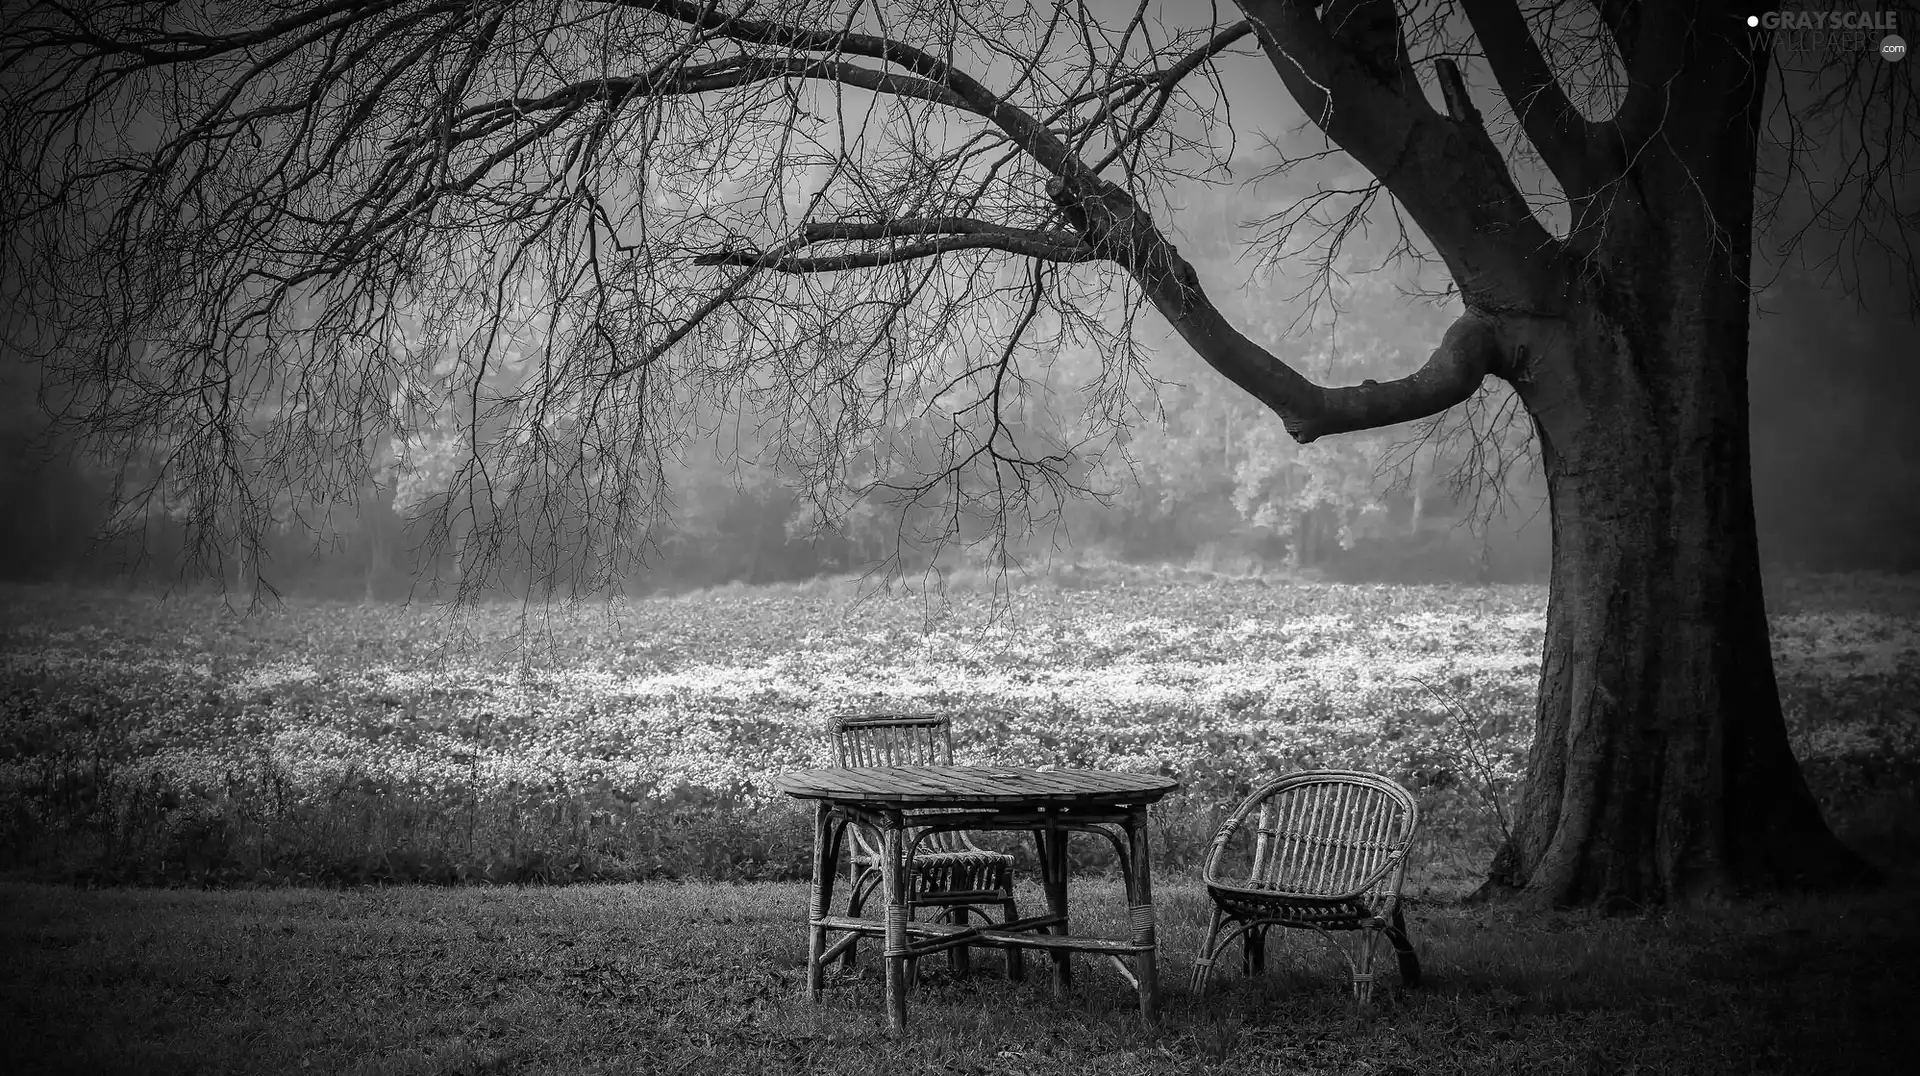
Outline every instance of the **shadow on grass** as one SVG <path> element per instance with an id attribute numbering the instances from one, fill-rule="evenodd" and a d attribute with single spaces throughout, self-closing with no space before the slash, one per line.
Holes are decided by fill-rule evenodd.
<path id="1" fill-rule="evenodd" d="M 1909 878 L 1884 891 L 1629 918 L 1525 917 L 1499 908 L 1418 905 L 1410 922 L 1429 977 L 1424 987 L 1403 991 L 1388 974 L 1369 1012 L 1351 1006 L 1336 960 L 1310 935 L 1274 941 L 1266 977 L 1221 976 L 1203 998 L 1184 988 L 1208 903 L 1198 886 L 1167 883 L 1160 894 L 1167 1021 L 1157 1032 L 1141 1027 L 1130 990 L 1109 968 L 1081 961 L 1073 993 L 1052 998 L 1038 957 L 1023 985 L 1003 981 L 995 957 L 975 955 L 976 976 L 957 980 L 933 957 L 910 1001 L 910 1036 L 885 1036 L 874 947 L 862 952 L 867 975 L 835 986 L 818 1006 L 804 999 L 803 886 L 664 884 L 546 888 L 185 891 L 78 891 L 17 882 L 0 885 L 0 970 L 12 1072 L 683 1072 L 1008 1073 L 1370 1072 L 1600 1073 L 1853 1072 L 1891 1069 L 1904 1052 L 1910 1016 L 1905 986 L 1920 951 Z M 1075 884 L 1077 930 L 1119 931 L 1123 909 L 1113 883 L 1090 878 Z"/>

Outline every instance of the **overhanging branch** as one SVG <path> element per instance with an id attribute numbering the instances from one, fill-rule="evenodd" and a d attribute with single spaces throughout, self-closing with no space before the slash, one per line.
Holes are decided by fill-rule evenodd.
<path id="1" fill-rule="evenodd" d="M 880 71 L 841 61 L 795 57 L 736 57 L 701 65 L 679 66 L 670 63 L 646 74 L 580 81 L 536 98 L 505 99 L 469 107 L 460 114 L 451 137 L 456 144 L 489 135 L 535 115 L 561 110 L 572 110 L 597 101 L 612 106 L 637 98 L 700 94 L 781 79 L 809 79 L 824 80 L 899 97 L 915 98 L 966 110 L 969 103 L 942 86 L 925 79 Z M 429 145 L 438 135 L 425 132 L 395 146 Z"/>
<path id="2" fill-rule="evenodd" d="M 524 257 L 560 273 L 540 312 L 580 333 L 593 347 L 547 349 L 537 389 L 514 398 L 530 417 L 557 399 L 608 443 L 647 445 L 650 401 L 689 336 L 750 302 L 774 302 L 792 284 L 789 314 L 833 289 L 793 280 L 749 296 L 764 273 L 831 273 L 981 249 L 1060 264 L 1108 259 L 1124 270 L 1205 360 L 1272 409 L 1299 440 L 1431 414 L 1467 396 L 1493 362 L 1490 330 L 1456 333 L 1422 372 L 1385 385 L 1321 388 L 1228 324 L 1150 213 L 1140 188 L 1106 180 L 1080 153 L 1095 125 L 1122 151 L 1159 126 L 1181 83 L 1254 28 L 1255 20 L 1195 35 L 1123 74 L 1121 51 L 1090 59 L 1058 114 L 1041 90 L 1030 114 L 1020 87 L 1039 65 L 997 92 L 965 72 L 953 53 L 872 34 L 724 15 L 703 1 L 611 0 L 631 13 L 625 74 L 540 54 L 481 65 L 502 7 L 431 3 L 396 16 L 389 0 L 336 3 L 342 25 L 324 22 L 326 40 L 276 40 L 256 59 L 239 43 L 262 32 L 241 30 L 212 44 L 257 67 L 244 97 L 213 95 L 184 130 L 179 166 L 139 191 L 167 211 L 191 207 L 151 232 L 166 243 L 203 239 L 204 268 L 237 294 L 263 278 L 287 296 L 312 279 L 337 289 L 324 313 L 342 325 L 391 317 L 395 301 L 469 300 L 493 333 L 507 316 L 502 292 Z M 813 200 L 804 212 L 857 218 L 813 223 L 753 250 L 726 237 L 782 235 L 785 211 L 739 224 L 733 203 L 688 229 L 619 229 L 606 212 L 620 169 L 665 185 L 710 183 L 717 173 L 676 159 L 769 132 L 785 100 L 784 132 L 803 125 L 796 95 L 725 91 L 808 78 L 931 103 L 981 118 L 984 136 L 1033 165 L 992 199 L 953 193 L 961 156 L 928 156 L 923 139 L 902 138 L 882 182 L 859 176 L 862 201 Z M 1535 226 L 1479 154 L 1475 126 L 1440 117 L 1419 96 L 1390 0 L 1341 0 L 1328 8 L 1342 19 L 1330 32 L 1308 10 L 1302 38 L 1260 30 L 1269 55 L 1295 64 L 1289 91 L 1367 167 L 1386 177 L 1456 264 L 1470 303 L 1525 275 L 1498 261 Z M 809 332 L 850 368 L 892 346 L 889 328 L 920 292 L 905 286 L 883 317 L 784 327 L 743 316 L 724 327 L 790 355 Z M 483 252 L 466 276 L 414 285 L 412 275 L 474 225 L 507 238 L 508 250 Z M 650 99 L 712 92 L 717 112 L 686 109 L 704 143 L 653 144 L 663 127 L 643 114 Z M 215 180 L 230 154 L 264 169 L 251 188 L 228 193 Z M 490 372 L 488 342 L 471 369 L 465 421 L 478 429 L 481 389 Z M 1036 175 L 1068 223 L 1029 204 Z M 223 67 L 180 73 L 181 86 L 217 86 Z M 747 343 L 736 366 L 714 376 L 716 385 L 764 359 Z M 160 51 L 187 48 L 163 24 L 146 41 Z M 838 292 L 867 307 L 865 279 Z M 815 147 L 836 171 L 853 158 Z M 656 16 L 693 30 L 659 35 Z M 899 122 L 938 124 L 914 107 Z M 76 115 L 105 102 L 79 93 Z M 1002 214 L 1026 228 L 971 218 Z M 689 262 L 727 271 L 683 274 Z M 1126 156 L 1128 185 L 1144 173 Z M 231 316 L 209 302 L 209 322 Z M 85 73 L 85 57 L 58 66 Z M 494 463 L 520 460 L 510 445 Z"/>
<path id="3" fill-rule="evenodd" d="M 1327 435 L 1391 425 L 1433 415 L 1470 397 L 1487 375 L 1500 369 L 1501 351 L 1494 322 L 1471 313 L 1457 320 L 1426 364 L 1412 375 L 1392 381 L 1344 387 L 1320 387 L 1233 327 L 1206 295 L 1193 268 L 1152 225 L 1136 202 L 1119 187 L 1101 180 L 1093 192 L 1076 194 L 1057 181 L 1049 191 L 1099 254 L 1125 265 L 1158 311 L 1212 368 L 1262 402 L 1281 418 L 1290 435 L 1303 444 Z"/>
<path id="4" fill-rule="evenodd" d="M 845 30 L 815 30 L 775 20 L 751 19 L 722 14 L 711 5 L 683 0 L 610 0 L 614 4 L 658 13 L 719 38 L 815 53 L 861 56 L 899 67 L 948 90 L 967 108 L 992 122 L 1045 169 L 1057 175 L 1085 170 L 1085 164 L 1060 138 L 1037 119 L 950 63 L 924 50 L 888 37 Z"/>
<path id="5" fill-rule="evenodd" d="M 1155 100 L 1144 117 L 1129 123 L 1125 132 L 1092 168 L 1095 173 L 1103 171 L 1149 131 L 1159 119 L 1180 83 L 1188 76 L 1226 49 L 1252 33 L 1251 21 L 1243 20 L 1218 32 L 1207 43 L 1191 52 L 1166 70 L 1154 86 Z M 1085 123 L 1086 131 L 1081 144 L 1115 109 L 1117 102 L 1104 106 Z"/>
<path id="6" fill-rule="evenodd" d="M 1006 235 L 942 236 L 933 239 L 872 250 L 833 255 L 769 257 L 760 251 L 730 250 L 698 256 L 694 262 L 699 265 L 738 266 L 791 274 L 823 273 L 882 266 L 964 250 L 997 250 L 1054 262 L 1086 262 L 1097 256 L 1086 246 L 1058 242 L 1040 232 L 1034 238 Z"/>
<path id="7" fill-rule="evenodd" d="M 1502 365 L 1503 355 L 1495 323 L 1468 312 L 1451 325 L 1425 364 L 1408 376 L 1396 380 L 1320 389 L 1314 406 L 1284 419 L 1290 433 L 1303 444 L 1327 435 L 1391 425 L 1431 416 L 1467 400 Z"/>

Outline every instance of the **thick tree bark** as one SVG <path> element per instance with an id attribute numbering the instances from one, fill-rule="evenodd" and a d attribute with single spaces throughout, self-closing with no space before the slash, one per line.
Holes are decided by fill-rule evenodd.
<path id="1" fill-rule="evenodd" d="M 1865 881 L 1874 871 L 1832 837 L 1790 751 L 1773 671 L 1755 527 L 1749 455 L 1747 229 L 1751 182 L 1732 175 L 1715 190 L 1674 198 L 1665 211 L 1621 222 L 1594 261 L 1607 267 L 1577 284 L 1564 319 L 1503 324 L 1528 355 L 1512 380 L 1534 418 L 1548 481 L 1553 529 L 1553 564 L 1536 733 L 1515 832 L 1495 863 L 1487 892 L 1516 887 L 1534 903 L 1619 909 L 1723 897 L 1754 886 L 1800 886 Z M 1650 161 L 1648 176 L 1687 165 L 1712 179 L 1698 162 Z"/>
<path id="2" fill-rule="evenodd" d="M 1626 907 L 1709 897 L 1752 884 L 1801 884 L 1860 878 L 1862 865 L 1830 835 L 1789 750 L 1771 660 L 1753 515 L 1748 454 L 1744 318 L 1702 326 L 1689 316 L 1615 331 L 1619 323 L 1597 307 L 1569 341 L 1585 407 L 1548 409 L 1538 423 L 1550 492 L 1554 542 L 1548 621 L 1534 743 L 1516 833 L 1494 868 L 1495 884 L 1520 887 L 1539 903 Z"/>

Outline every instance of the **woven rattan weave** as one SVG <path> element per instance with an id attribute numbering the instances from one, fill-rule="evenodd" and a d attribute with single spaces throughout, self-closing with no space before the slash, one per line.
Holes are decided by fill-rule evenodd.
<path id="1" fill-rule="evenodd" d="M 1416 804 L 1406 789 L 1383 777 L 1355 771 L 1320 770 L 1289 774 L 1256 791 L 1228 818 L 1215 838 L 1203 877 L 1215 907 L 1212 924 L 1194 965 L 1193 990 L 1204 992 L 1216 959 L 1237 936 L 1242 940 L 1244 972 L 1252 975 L 1264 969 L 1266 933 L 1274 926 L 1314 930 L 1344 957 L 1351 972 L 1355 998 L 1364 1005 L 1372 995 L 1374 950 L 1383 935 L 1397 952 L 1402 983 L 1414 987 L 1420 980 L 1420 965 L 1406 933 L 1400 899 L 1408 848 L 1419 819 Z M 1345 932 L 1358 944 L 1343 946 L 1333 932 Z"/>
<path id="2" fill-rule="evenodd" d="M 1013 856 L 981 848 L 962 830 L 937 830 L 913 835 L 907 906 L 909 918 L 917 918 L 919 909 L 939 909 L 930 922 L 947 921 L 964 927 L 975 914 L 987 920 L 986 906 L 995 906 L 1003 923 L 1019 919 L 1013 891 Z M 905 715 L 882 714 L 839 718 L 833 727 L 833 744 L 838 765 L 850 768 L 952 765 L 951 717 L 939 714 Z M 868 827 L 855 825 L 850 853 L 846 916 L 858 917 L 883 878 L 879 836 Z M 1025 977 L 1020 949 L 1005 949 L 1007 978 L 1017 980 Z M 970 946 L 954 946 L 947 955 L 957 975 L 968 971 Z M 850 943 L 841 960 L 849 971 L 857 963 L 857 946 Z M 910 980 L 917 962 L 909 963 Z"/>
<path id="3" fill-rule="evenodd" d="M 1168 776 L 1094 771 L 926 766 L 888 767 L 818 769 L 781 774 L 774 787 L 787 795 L 815 801 L 813 883 L 809 914 L 809 993 L 818 1000 L 827 981 L 823 971 L 862 936 L 883 940 L 888 1025 L 896 1033 L 904 1032 L 909 964 L 917 958 L 965 945 L 1043 950 L 1052 964 L 1052 986 L 1058 994 L 1071 987 L 1073 952 L 1105 957 L 1137 992 L 1143 1021 L 1158 1021 L 1158 983 L 1147 808 L 1179 786 Z M 1027 831 L 1034 838 L 1046 911 L 1006 921 L 964 925 L 909 919 L 908 893 L 915 874 L 915 848 L 946 832 Z M 1095 834 L 1112 843 L 1128 904 L 1126 937 L 1092 937 L 1069 930 L 1069 839 L 1077 833 Z M 886 909 L 883 920 L 830 914 L 844 835 L 850 830 L 875 841 Z"/>

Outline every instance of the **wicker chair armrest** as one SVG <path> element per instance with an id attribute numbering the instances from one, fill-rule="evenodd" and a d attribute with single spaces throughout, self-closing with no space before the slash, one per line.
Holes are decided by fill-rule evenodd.
<path id="1" fill-rule="evenodd" d="M 1210 886 L 1217 884 L 1217 871 L 1222 857 L 1235 832 L 1240 828 L 1247 812 L 1244 805 L 1224 822 L 1212 841 L 1203 871 L 1203 882 Z"/>
<path id="2" fill-rule="evenodd" d="M 1377 776 L 1360 771 L 1328 770 L 1289 774 L 1273 780 L 1258 788 L 1243 801 L 1222 825 L 1212 843 L 1203 871 L 1204 884 L 1247 892 L 1281 892 L 1277 890 L 1249 887 L 1230 879 L 1222 878 L 1219 873 L 1222 859 L 1234 835 L 1268 799 L 1282 790 L 1310 779 L 1356 778 L 1371 784 L 1380 780 Z M 1407 828 L 1401 846 L 1391 851 L 1382 865 L 1343 894 L 1327 895 L 1325 899 L 1353 900 L 1374 891 L 1390 874 L 1393 880 L 1389 888 L 1397 893 L 1404 873 L 1407 852 L 1418 826 L 1418 807 L 1408 802 Z"/>

